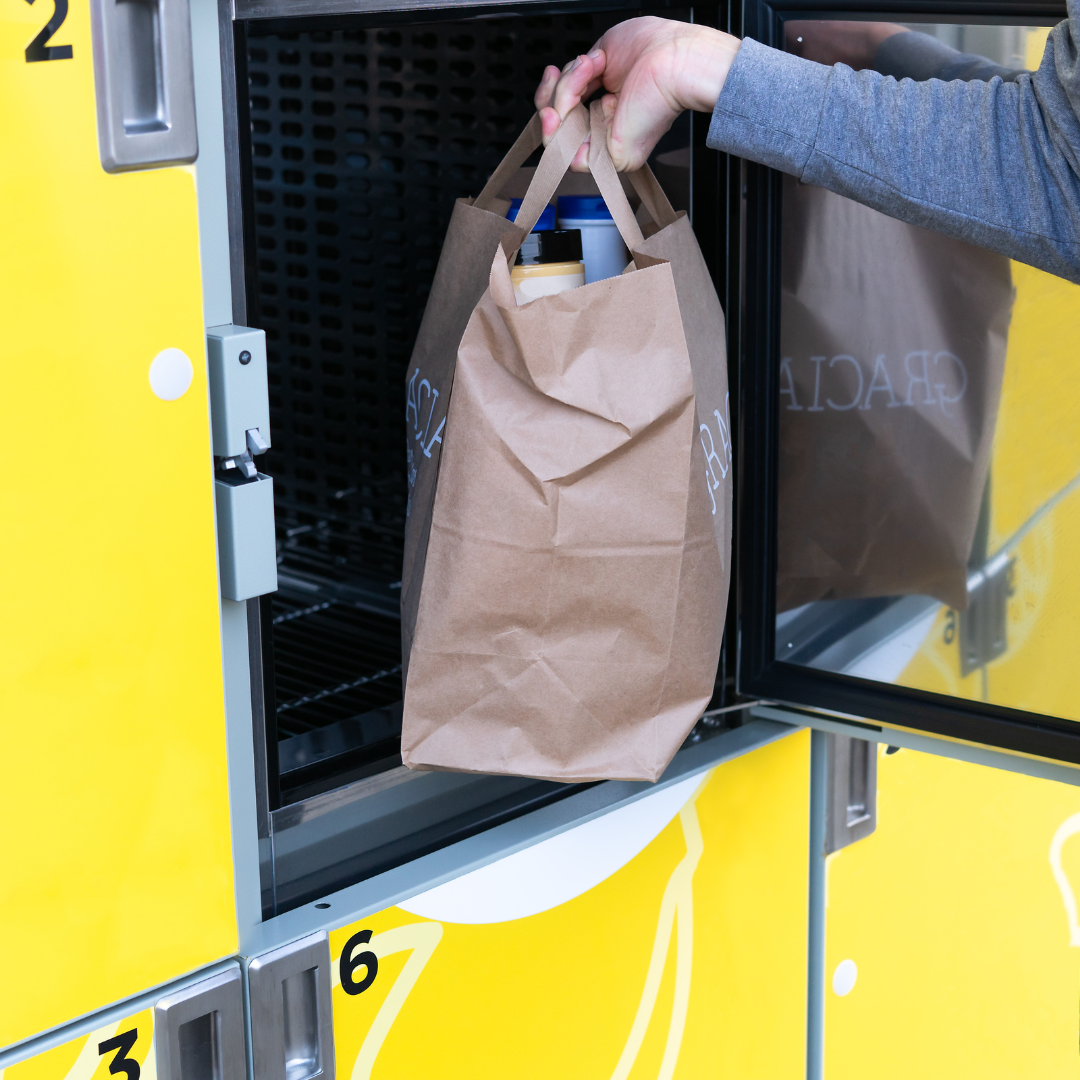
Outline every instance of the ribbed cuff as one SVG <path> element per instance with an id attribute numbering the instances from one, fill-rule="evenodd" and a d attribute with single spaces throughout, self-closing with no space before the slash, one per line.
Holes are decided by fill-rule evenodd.
<path id="1" fill-rule="evenodd" d="M 707 142 L 708 146 L 796 175 L 801 174 L 814 147 L 832 69 L 765 46 L 749 38 L 744 38 L 713 111 Z"/>

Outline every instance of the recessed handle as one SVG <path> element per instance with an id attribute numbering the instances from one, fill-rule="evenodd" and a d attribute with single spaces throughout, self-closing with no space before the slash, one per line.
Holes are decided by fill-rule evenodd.
<path id="1" fill-rule="evenodd" d="M 828 735 L 826 829 L 825 853 L 832 853 L 871 834 L 876 829 L 877 743 L 865 740 L 831 733 Z"/>
<path id="2" fill-rule="evenodd" d="M 246 1080 L 246 1068 L 242 984 L 239 968 L 235 968 L 191 985 L 158 1001 L 155 1010 L 156 1069 L 158 1080 Z"/>
<path id="3" fill-rule="evenodd" d="M 332 1016 L 329 945 L 326 933 L 318 933 L 253 959 L 247 969 L 251 1023 L 253 1080 L 336 1080 Z"/>
<path id="4" fill-rule="evenodd" d="M 90 0 L 96 88 L 99 148 L 102 165 L 108 173 L 195 161 L 198 150 L 196 126 L 191 32 L 188 0 Z"/>

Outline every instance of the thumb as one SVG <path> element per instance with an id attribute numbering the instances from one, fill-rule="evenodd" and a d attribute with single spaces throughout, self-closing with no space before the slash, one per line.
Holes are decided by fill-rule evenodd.
<path id="1" fill-rule="evenodd" d="M 624 171 L 626 167 L 626 150 L 621 139 L 616 134 L 616 126 L 614 122 L 620 102 L 618 94 L 608 93 L 601 100 L 601 105 L 604 121 L 607 128 L 607 140 L 609 153 L 617 171 Z"/>

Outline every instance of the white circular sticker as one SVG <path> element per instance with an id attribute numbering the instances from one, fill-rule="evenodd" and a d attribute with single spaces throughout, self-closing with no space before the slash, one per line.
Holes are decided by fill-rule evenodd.
<path id="1" fill-rule="evenodd" d="M 152 391 L 160 399 L 167 401 L 178 399 L 187 391 L 191 384 L 194 372 L 192 362 L 184 352 L 177 348 L 166 348 L 153 359 L 149 369 L 149 380 Z"/>
<path id="2" fill-rule="evenodd" d="M 832 987 L 835 994 L 842 997 L 850 993 L 856 984 L 858 972 L 856 963 L 850 959 L 845 959 L 836 966 L 832 980 Z"/>

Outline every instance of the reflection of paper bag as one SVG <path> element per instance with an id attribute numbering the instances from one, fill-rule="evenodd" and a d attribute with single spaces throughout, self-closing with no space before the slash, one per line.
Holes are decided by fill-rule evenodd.
<path id="1" fill-rule="evenodd" d="M 967 567 L 986 478 L 1000 394 L 1013 293 L 1008 259 L 893 219 L 830 192 L 784 178 L 778 537 L 778 610 L 786 610 L 814 600 L 924 594 L 965 609 Z"/>
<path id="2" fill-rule="evenodd" d="M 401 755 L 410 767 L 526 775 L 568 781 L 608 778 L 657 779 L 712 695 L 721 640 L 729 574 L 731 488 L 723 314 L 687 218 L 673 212 L 650 174 L 636 177 L 635 186 L 661 228 L 644 241 L 598 129 L 592 141 L 592 172 L 636 263 L 624 275 L 517 306 L 506 262 L 525 234 L 486 210 L 458 203 L 410 368 L 407 408 L 412 486 L 402 591 L 403 649 L 407 669 Z M 518 218 L 525 229 L 535 222 L 589 128 L 583 108 L 569 116 L 538 167 Z"/>

